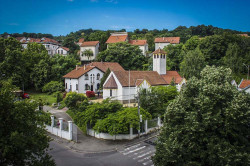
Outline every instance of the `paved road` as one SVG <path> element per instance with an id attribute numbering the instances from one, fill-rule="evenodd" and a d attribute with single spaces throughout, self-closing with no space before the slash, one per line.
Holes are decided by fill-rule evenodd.
<path id="1" fill-rule="evenodd" d="M 52 155 L 56 162 L 57 166 L 66 166 L 70 165 L 79 166 L 113 166 L 149 166 L 147 165 L 152 166 L 153 164 L 151 160 L 151 156 L 154 155 L 155 151 L 155 147 L 147 143 L 143 142 L 134 145 L 123 149 L 118 152 L 100 153 L 92 153 L 94 154 L 86 153 L 78 153 L 66 148 L 60 144 L 54 141 L 50 142 L 50 147 L 53 148 L 49 153 Z"/>

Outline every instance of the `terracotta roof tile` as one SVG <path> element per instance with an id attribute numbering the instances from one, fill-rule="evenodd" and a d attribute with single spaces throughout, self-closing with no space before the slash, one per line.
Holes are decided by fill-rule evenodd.
<path id="1" fill-rule="evenodd" d="M 160 85 L 166 85 L 166 83 L 164 79 L 155 71 L 130 71 L 130 86 L 135 88 L 137 80 L 140 79 L 147 80 L 149 84 L 153 86 Z M 129 86 L 129 71 L 114 71 L 114 73 L 117 78 L 124 88 Z"/>
<path id="2" fill-rule="evenodd" d="M 128 42 L 132 45 L 146 45 L 147 44 L 147 40 L 131 40 Z"/>
<path id="3" fill-rule="evenodd" d="M 247 87 L 248 86 L 250 86 L 250 80 L 242 80 L 241 84 L 240 82 L 239 88 L 243 89 Z"/>
<path id="4" fill-rule="evenodd" d="M 69 48 L 65 47 L 60 47 L 63 49 L 67 51 L 69 51 Z"/>
<path id="5" fill-rule="evenodd" d="M 108 68 L 112 71 L 116 71 L 118 70 L 125 71 L 120 65 L 119 63 L 113 62 L 93 62 L 87 65 L 86 66 L 84 70 L 84 67 L 78 67 L 78 70 L 75 69 L 70 72 L 62 77 L 67 78 L 75 78 L 75 79 L 80 77 L 86 73 L 87 72 L 93 69 L 93 68 L 97 68 L 104 72 L 105 73 Z"/>
<path id="6" fill-rule="evenodd" d="M 107 82 L 104 87 L 106 89 L 118 89 L 118 87 L 114 78 L 113 75 L 112 75 Z"/>
<path id="7" fill-rule="evenodd" d="M 84 38 L 80 38 L 78 42 L 79 43 L 83 43 L 84 42 Z"/>
<path id="8" fill-rule="evenodd" d="M 125 42 L 127 40 L 128 36 L 129 35 L 120 35 L 118 36 L 110 36 L 106 42 L 106 43 L 110 43 Z"/>
<path id="9" fill-rule="evenodd" d="M 161 37 L 159 38 L 155 38 L 155 43 L 164 43 L 179 44 L 180 42 L 180 37 Z"/>
<path id="10" fill-rule="evenodd" d="M 167 53 L 163 50 L 159 48 L 159 49 L 156 50 L 152 53 L 155 54 L 165 54 Z"/>
<path id="11" fill-rule="evenodd" d="M 165 80 L 167 84 L 170 84 L 173 78 L 174 78 L 175 84 L 179 84 L 181 82 L 182 78 L 177 71 L 167 71 L 165 75 L 161 75 L 164 80 Z"/>
<path id="12" fill-rule="evenodd" d="M 143 79 L 137 79 L 135 85 L 138 86 L 145 80 Z"/>
<path id="13" fill-rule="evenodd" d="M 86 41 L 82 43 L 81 46 L 81 47 L 90 46 L 95 46 L 100 42 L 98 41 Z"/>

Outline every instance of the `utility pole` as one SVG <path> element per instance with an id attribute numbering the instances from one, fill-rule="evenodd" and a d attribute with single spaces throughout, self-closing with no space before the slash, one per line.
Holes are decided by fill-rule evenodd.
<path id="1" fill-rule="evenodd" d="M 139 131 L 138 129 L 139 139 L 140 137 L 140 124 L 141 120 L 140 113 L 140 92 L 138 92 L 138 109 L 139 123 Z"/>
<path id="2" fill-rule="evenodd" d="M 247 65 L 243 63 L 243 66 L 244 64 L 247 68 L 248 70 L 247 81 L 249 77 L 249 67 L 250 65 Z"/>

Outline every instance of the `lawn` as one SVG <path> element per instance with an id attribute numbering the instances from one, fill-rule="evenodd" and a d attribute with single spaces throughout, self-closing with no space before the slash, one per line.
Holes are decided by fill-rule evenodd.
<path id="1" fill-rule="evenodd" d="M 29 90 L 25 92 L 28 93 L 30 95 L 30 99 L 35 99 L 33 100 L 39 101 L 39 99 L 43 99 L 41 100 L 43 101 L 45 105 L 52 105 L 52 103 L 56 103 L 56 98 L 53 94 L 51 95 L 50 95 L 46 93 L 38 92 L 34 90 Z"/>

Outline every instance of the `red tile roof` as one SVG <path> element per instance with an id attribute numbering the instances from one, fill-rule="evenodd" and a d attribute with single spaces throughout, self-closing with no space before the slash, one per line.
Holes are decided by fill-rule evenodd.
<path id="1" fill-rule="evenodd" d="M 137 83 L 138 85 L 138 80 L 147 80 L 149 84 L 153 86 L 160 85 L 166 85 L 166 81 L 155 71 L 130 71 L 130 86 L 129 83 L 129 71 L 114 71 L 114 73 L 117 78 L 123 87 L 129 87 L 127 86 L 135 87 Z"/>
<path id="2" fill-rule="evenodd" d="M 166 54 L 166 52 L 164 50 L 159 48 L 159 49 L 156 50 L 152 53 L 155 54 Z"/>
<path id="3" fill-rule="evenodd" d="M 161 37 L 159 38 L 155 38 L 155 43 L 164 43 L 179 44 L 180 42 L 180 37 Z"/>
<path id="4" fill-rule="evenodd" d="M 90 46 L 95 46 L 100 42 L 98 41 L 86 41 L 82 43 L 81 46 L 81 47 Z"/>
<path id="5" fill-rule="evenodd" d="M 247 87 L 248 86 L 250 86 L 250 80 L 242 80 L 241 84 L 240 82 L 239 88 L 243 89 Z"/>
<path id="6" fill-rule="evenodd" d="M 238 35 L 246 37 L 249 37 L 248 34 L 238 34 Z"/>
<path id="7" fill-rule="evenodd" d="M 65 47 L 60 47 L 63 49 L 67 51 L 69 51 L 69 48 Z"/>
<path id="8" fill-rule="evenodd" d="M 145 80 L 143 79 L 137 79 L 135 85 L 138 86 Z"/>
<path id="9" fill-rule="evenodd" d="M 129 35 L 125 35 L 113 36 L 111 35 L 106 42 L 107 44 L 111 43 L 124 42 L 127 40 L 128 36 Z"/>
<path id="10" fill-rule="evenodd" d="M 132 45 L 146 45 L 147 44 L 147 40 L 131 40 L 128 42 Z"/>
<path id="11" fill-rule="evenodd" d="M 112 75 L 107 82 L 104 87 L 106 89 L 118 89 L 118 87 L 114 78 L 113 75 Z"/>
<path id="12" fill-rule="evenodd" d="M 85 70 L 84 67 L 78 67 L 78 70 L 75 69 L 70 72 L 62 77 L 67 78 L 75 78 L 75 79 L 80 77 L 86 73 L 94 68 L 98 68 L 99 69 L 105 73 L 108 68 L 112 71 L 116 71 L 118 70 L 125 71 L 120 65 L 119 63 L 113 62 L 93 62 L 85 66 Z"/>
<path id="13" fill-rule="evenodd" d="M 83 43 L 84 42 L 84 38 L 80 38 L 78 42 L 79 43 Z"/>
<path id="14" fill-rule="evenodd" d="M 165 75 L 161 75 L 164 80 L 165 80 L 167 84 L 170 84 L 172 80 L 173 78 L 175 82 L 175 84 L 179 84 L 181 82 L 182 78 L 177 71 L 167 71 Z"/>

